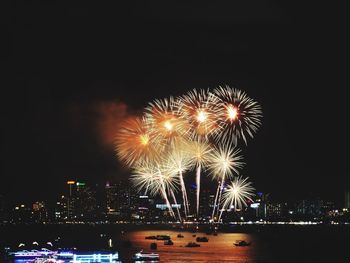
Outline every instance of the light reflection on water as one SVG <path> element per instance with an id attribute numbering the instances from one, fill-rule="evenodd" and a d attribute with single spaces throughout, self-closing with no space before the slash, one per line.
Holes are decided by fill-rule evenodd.
<path id="1" fill-rule="evenodd" d="M 148 230 L 146 231 L 140 231 L 130 232 L 126 234 L 125 238 L 130 240 L 133 245 L 133 252 L 141 249 L 145 252 L 152 252 L 159 253 L 161 261 L 159 262 L 224 262 L 251 263 L 256 261 L 259 243 L 252 234 L 238 233 L 220 233 L 216 236 L 203 233 L 181 232 L 184 237 L 179 239 L 177 236 L 180 232 L 165 230 Z M 145 239 L 146 236 L 154 236 L 157 235 L 169 235 L 174 243 L 172 246 L 164 245 L 164 241 L 160 240 L 153 240 Z M 192 248 L 184 246 L 189 242 L 196 242 L 196 237 L 202 237 L 204 236 L 208 238 L 210 242 L 197 242 L 202 246 Z M 250 246 L 242 247 L 233 246 L 236 240 L 245 240 L 252 243 Z M 150 243 L 157 242 L 157 250 L 150 250 Z M 127 256 L 129 259 L 130 255 Z"/>

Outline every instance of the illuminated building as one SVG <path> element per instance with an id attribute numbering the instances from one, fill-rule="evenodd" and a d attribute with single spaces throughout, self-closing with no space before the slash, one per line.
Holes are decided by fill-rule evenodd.
<path id="1" fill-rule="evenodd" d="M 128 181 L 120 181 L 115 184 L 111 185 L 112 184 L 107 183 L 105 187 L 106 201 L 106 213 L 108 218 L 112 220 L 129 220 L 134 212 L 138 210 L 139 196 L 133 188 L 129 185 Z"/>
<path id="2" fill-rule="evenodd" d="M 86 186 L 86 184 L 82 182 L 76 182 L 76 189 L 74 197 L 74 218 L 78 220 L 87 220 L 92 221 L 90 220 L 96 219 L 97 215 L 96 214 L 97 208 L 96 191 L 94 190 L 90 187 Z"/>
<path id="3" fill-rule="evenodd" d="M 70 220 L 74 218 L 74 212 L 75 204 L 72 189 L 75 184 L 75 181 L 71 180 L 67 181 L 67 183 L 69 187 L 69 194 L 67 200 L 67 218 Z"/>
<path id="4" fill-rule="evenodd" d="M 24 204 L 19 204 L 21 205 L 17 205 L 12 209 L 11 218 L 13 223 L 30 223 L 32 219 L 32 209 Z"/>
<path id="5" fill-rule="evenodd" d="M 301 200 L 297 206 L 296 212 L 301 216 L 302 216 L 307 219 L 313 219 L 322 215 L 322 211 L 321 211 L 323 204 L 322 200 L 321 200 L 317 198 L 311 198 L 307 199 Z"/>
<path id="6" fill-rule="evenodd" d="M 38 201 L 34 203 L 33 202 L 32 209 L 32 214 L 33 220 L 35 223 L 39 223 L 46 222 L 48 219 L 48 213 L 44 202 L 42 201 Z"/>
<path id="7" fill-rule="evenodd" d="M 57 221 L 63 221 L 68 220 L 68 199 L 66 196 L 62 195 L 56 203 L 55 205 L 54 212 L 54 220 Z"/>

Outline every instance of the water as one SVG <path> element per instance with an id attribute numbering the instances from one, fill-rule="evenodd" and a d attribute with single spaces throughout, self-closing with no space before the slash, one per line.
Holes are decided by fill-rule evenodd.
<path id="1" fill-rule="evenodd" d="M 0 248 L 9 245 L 14 246 L 21 242 L 27 243 L 35 241 L 42 242 L 52 241 L 59 236 L 62 244 L 68 247 L 75 246 L 83 250 L 95 250 L 107 247 L 109 238 L 113 240 L 114 249 L 119 252 L 122 262 L 131 262 L 132 254 L 142 249 L 146 252 L 150 252 L 150 243 L 155 242 L 159 245 L 155 252 L 160 254 L 161 262 L 216 262 L 257 263 L 277 263 L 286 262 L 301 263 L 318 262 L 331 263 L 335 262 L 340 263 L 350 262 L 348 243 L 350 236 L 350 226 L 274 226 L 228 227 L 217 235 L 207 235 L 202 231 L 196 233 L 174 229 L 168 226 L 135 226 L 103 225 L 96 226 L 80 225 L 67 226 L 63 225 L 47 225 L 45 226 L 16 226 L 0 227 Z M 165 246 L 163 241 L 159 241 L 144 239 L 147 235 L 171 235 L 174 246 Z M 195 241 L 197 236 L 205 236 L 209 238 L 209 243 L 200 242 L 201 247 L 189 248 L 183 246 L 191 241 Z M 239 239 L 251 241 L 253 245 L 246 247 L 237 247 L 232 244 Z M 185 238 L 177 238 L 177 233 L 182 233 Z M 127 248 L 126 241 L 131 241 L 132 246 Z M 0 259 L 1 263 L 5 262 Z"/>
<path id="2" fill-rule="evenodd" d="M 133 251 L 142 249 L 146 252 L 152 252 L 149 245 L 153 242 L 157 242 L 157 248 L 156 253 L 159 253 L 161 262 L 213 262 L 227 262 L 248 263 L 255 262 L 258 256 L 259 246 L 258 242 L 254 235 L 241 233 L 228 233 L 220 234 L 216 236 L 210 235 L 200 232 L 197 233 L 185 232 L 181 232 L 184 237 L 182 238 L 177 238 L 178 231 L 160 230 L 161 231 L 148 230 L 146 231 L 137 231 L 128 233 L 125 237 L 133 241 L 134 247 Z M 164 245 L 164 241 L 148 240 L 144 237 L 153 235 L 169 235 L 174 243 L 172 246 Z M 189 242 L 196 242 L 196 238 L 203 236 L 207 236 L 210 242 L 198 242 L 202 246 L 198 247 L 184 247 Z M 252 242 L 252 246 L 242 247 L 237 247 L 232 244 L 237 240 L 243 240 L 241 239 Z M 193 233 L 197 236 L 193 237 Z"/>

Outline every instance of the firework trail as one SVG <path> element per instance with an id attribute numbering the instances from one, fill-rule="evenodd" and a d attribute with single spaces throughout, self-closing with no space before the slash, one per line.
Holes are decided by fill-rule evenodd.
<path id="1" fill-rule="evenodd" d="M 188 201 L 187 192 L 184 180 L 183 175 L 184 172 L 189 169 L 190 165 L 190 158 L 189 154 L 185 151 L 186 147 L 186 142 L 184 141 L 181 141 L 177 142 L 174 148 L 169 152 L 164 161 L 166 169 L 167 170 L 176 174 L 178 174 L 181 188 L 185 217 L 188 217 L 187 216 L 189 212 L 189 206 Z"/>
<path id="2" fill-rule="evenodd" d="M 198 216 L 199 214 L 199 208 L 200 190 L 201 168 L 207 166 L 211 160 L 210 159 L 210 154 L 212 150 L 212 148 L 210 144 L 206 142 L 203 142 L 193 141 L 189 143 L 188 147 L 188 151 L 190 155 L 191 165 L 193 167 L 196 169 L 196 187 L 197 185 L 196 194 L 196 212 Z"/>

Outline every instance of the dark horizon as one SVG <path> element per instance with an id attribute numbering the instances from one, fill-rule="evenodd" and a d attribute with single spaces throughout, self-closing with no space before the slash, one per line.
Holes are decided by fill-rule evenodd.
<path id="1" fill-rule="evenodd" d="M 342 33 L 346 28 L 335 13 L 325 18 L 310 5 L 254 1 L 248 4 L 224 2 L 215 6 L 183 4 L 166 6 L 160 2 L 148 5 L 128 6 L 115 5 L 108 8 L 94 3 L 86 3 L 82 6 L 67 6 L 63 3 L 45 5 L 25 3 L 15 3 L 8 18 L 6 39 L 10 41 L 4 57 L 7 83 L 3 85 L 1 109 L 3 143 L 1 149 L 2 164 L 0 193 L 12 200 L 35 199 L 52 199 L 65 188 L 65 180 L 72 179 L 100 183 L 126 178 L 129 173 L 115 157 L 111 139 L 118 121 L 127 113 L 138 113 L 153 99 L 180 95 L 192 89 L 211 88 L 226 84 L 245 91 L 263 107 L 263 126 L 243 150 L 246 164 L 241 174 L 249 177 L 257 190 L 270 193 L 278 199 L 286 199 L 306 195 L 311 192 L 323 198 L 342 202 L 344 191 L 350 191 L 350 179 L 346 172 L 346 153 L 348 143 L 346 74 L 341 65 L 346 61 L 348 43 Z"/>

